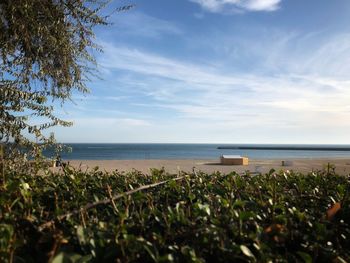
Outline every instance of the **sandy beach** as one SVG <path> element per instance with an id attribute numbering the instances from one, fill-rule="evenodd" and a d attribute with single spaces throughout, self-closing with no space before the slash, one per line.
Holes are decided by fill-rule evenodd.
<path id="1" fill-rule="evenodd" d="M 260 172 L 264 173 L 270 171 L 273 167 L 276 171 L 283 170 L 292 170 L 300 172 L 308 172 L 314 170 L 326 169 L 328 163 L 335 165 L 337 173 L 344 175 L 350 174 L 350 159 L 341 158 L 337 159 L 293 159 L 275 160 L 249 160 L 249 165 L 244 166 L 240 165 L 221 165 L 219 160 L 70 160 L 69 164 L 74 167 L 84 170 L 88 170 L 98 166 L 100 171 L 107 171 L 109 172 L 117 170 L 126 172 L 134 169 L 144 173 L 149 174 L 151 168 L 155 168 L 159 169 L 163 167 L 168 173 L 178 173 L 179 171 L 192 172 L 193 170 L 211 173 L 217 171 L 227 173 L 234 171 L 241 173 L 248 170 L 253 173 Z M 55 170 L 59 170 L 62 168 L 55 168 Z M 282 166 L 282 161 L 284 161 L 284 166 Z"/>

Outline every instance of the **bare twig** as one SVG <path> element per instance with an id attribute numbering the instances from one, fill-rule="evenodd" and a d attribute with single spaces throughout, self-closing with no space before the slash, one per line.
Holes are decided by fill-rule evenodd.
<path id="1" fill-rule="evenodd" d="M 6 180 L 5 181 L 4 165 L 4 159 L 5 161 L 4 154 L 4 147 L 0 142 L 0 168 L 1 178 L 0 180 L 2 181 L 2 185 L 5 186 Z"/>
<path id="2" fill-rule="evenodd" d="M 113 199 L 112 190 L 110 186 L 109 185 L 108 183 L 107 185 L 107 189 L 108 195 L 111 201 L 111 203 L 116 213 L 117 213 L 119 212 L 117 207 Z"/>

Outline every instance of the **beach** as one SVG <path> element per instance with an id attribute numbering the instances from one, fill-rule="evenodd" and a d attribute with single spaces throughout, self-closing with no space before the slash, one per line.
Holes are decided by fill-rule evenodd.
<path id="1" fill-rule="evenodd" d="M 110 172 L 117 170 L 126 172 L 136 170 L 149 175 L 152 168 L 160 169 L 164 167 L 165 171 L 173 174 L 182 171 L 189 173 L 195 171 L 200 171 L 208 173 L 218 172 L 227 173 L 234 171 L 238 173 L 242 173 L 249 170 L 252 173 L 268 173 L 273 167 L 276 171 L 285 170 L 283 171 L 290 170 L 306 173 L 312 171 L 326 169 L 328 164 L 334 165 L 337 173 L 342 175 L 346 175 L 350 174 L 350 158 L 339 158 L 329 159 L 323 158 L 321 159 L 281 159 L 261 160 L 249 159 L 249 165 L 221 165 L 219 159 L 205 160 L 196 159 L 176 160 L 172 159 L 142 160 L 70 160 L 69 164 L 73 167 L 84 171 L 92 169 L 97 166 L 99 170 Z M 58 167 L 53 170 L 59 170 L 62 168 Z"/>

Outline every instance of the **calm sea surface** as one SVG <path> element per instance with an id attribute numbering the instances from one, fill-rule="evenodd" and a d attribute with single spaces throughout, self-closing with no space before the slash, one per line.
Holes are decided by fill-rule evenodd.
<path id="1" fill-rule="evenodd" d="M 291 158 L 350 158 L 350 145 L 278 145 L 228 144 L 66 144 L 72 148 L 72 152 L 68 153 L 64 153 L 61 155 L 63 159 L 94 160 L 107 160 L 144 159 L 217 159 L 221 154 L 247 156 L 253 159 L 268 159 Z M 217 149 L 221 147 L 228 148 L 247 147 L 266 147 L 270 149 Z M 313 148 L 306 150 L 298 150 L 298 148 L 306 148 Z M 283 147 L 283 150 L 276 150 L 275 147 Z M 285 149 L 287 148 L 295 148 L 293 149 Z"/>

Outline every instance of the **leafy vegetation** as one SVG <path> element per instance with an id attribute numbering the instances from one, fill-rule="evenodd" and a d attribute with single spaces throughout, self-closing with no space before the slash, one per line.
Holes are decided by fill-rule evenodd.
<path id="1" fill-rule="evenodd" d="M 87 82 L 96 72 L 94 52 L 102 49 L 94 43 L 94 27 L 107 24 L 107 17 L 101 15 L 101 11 L 109 1 L 87 0 L 39 1 L 25 0 L 1 0 L 0 5 L 0 143 L 7 143 L 6 154 L 7 163 L 23 167 L 23 157 L 39 158 L 42 149 L 55 143 L 53 136 L 46 136 L 43 131 L 55 125 L 69 126 L 73 123 L 60 119 L 53 110 L 71 98 L 73 91 L 84 93 L 88 91 Z M 109 12 L 110 14 L 130 9 L 132 5 L 126 5 Z M 24 149 L 26 154 L 22 154 Z"/>
<path id="2" fill-rule="evenodd" d="M 170 175 L 161 170 L 153 170 L 151 175 L 145 175 L 137 171 L 127 173 L 119 172 L 107 173 L 97 170 L 86 172 L 67 168 L 64 174 L 54 174 L 50 172 L 37 176 L 7 172 L 0 194 L 0 261 L 35 262 L 130 262 L 264 262 L 270 261 L 309 262 L 345 262 L 350 260 L 350 203 L 349 192 L 350 184 L 347 178 L 325 171 L 314 172 L 306 175 L 290 172 L 271 173 L 262 175 L 238 174 L 233 172 L 229 174 L 209 174 L 201 173 Z M 136 188 L 152 184 L 156 185 L 140 190 Z"/>

